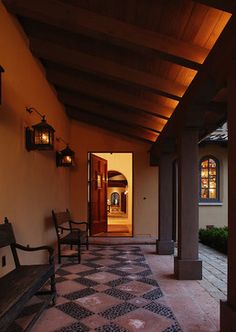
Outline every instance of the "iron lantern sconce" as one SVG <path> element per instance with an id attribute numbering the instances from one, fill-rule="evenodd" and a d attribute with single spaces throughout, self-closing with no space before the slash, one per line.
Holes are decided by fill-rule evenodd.
<path id="1" fill-rule="evenodd" d="M 74 153 L 74 151 L 70 149 L 69 144 L 65 142 L 62 138 L 58 138 L 57 140 L 59 141 L 63 141 L 66 145 L 66 148 L 58 152 L 57 150 L 56 155 L 56 163 L 57 167 L 69 167 L 74 166 L 75 151 Z"/>
<path id="2" fill-rule="evenodd" d="M 54 133 L 55 131 L 53 127 L 46 122 L 45 116 L 40 113 L 35 109 L 31 107 L 30 108 L 26 108 L 26 111 L 30 113 L 31 114 L 34 110 L 41 118 L 41 122 L 32 126 L 32 129 L 28 127 L 26 129 L 26 148 L 28 151 L 35 150 L 53 150 L 54 146 Z"/>

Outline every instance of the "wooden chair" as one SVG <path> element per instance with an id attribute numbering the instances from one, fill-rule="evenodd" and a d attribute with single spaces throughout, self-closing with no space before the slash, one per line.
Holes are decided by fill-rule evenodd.
<path id="1" fill-rule="evenodd" d="M 57 236 L 58 244 L 58 262 L 61 263 L 61 257 L 78 257 L 78 263 L 80 263 L 81 254 L 80 249 L 80 245 L 86 245 L 88 251 L 88 223 L 83 221 L 84 222 L 77 222 L 72 220 L 70 213 L 68 209 L 65 211 L 55 213 L 52 209 L 52 215 L 54 223 Z M 64 245 L 70 245 L 70 248 L 73 249 L 73 246 L 77 246 L 77 255 L 68 255 L 62 254 L 61 247 Z"/>

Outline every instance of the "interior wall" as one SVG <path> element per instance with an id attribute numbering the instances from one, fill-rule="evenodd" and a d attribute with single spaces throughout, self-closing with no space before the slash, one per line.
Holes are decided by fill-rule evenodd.
<path id="1" fill-rule="evenodd" d="M 71 204 L 73 216 L 77 219 L 83 219 L 87 220 L 88 211 L 87 200 L 87 186 L 88 176 L 87 172 L 88 152 L 133 152 L 133 166 L 134 170 L 133 175 L 134 188 L 133 199 L 134 208 L 133 212 L 134 236 L 157 236 L 158 194 L 158 186 L 157 167 L 149 167 L 149 154 L 150 144 L 140 142 L 120 135 L 112 132 L 97 128 L 94 131 L 94 127 L 74 121 L 71 121 L 71 140 L 78 154 L 77 165 L 71 173 Z"/>
<path id="2" fill-rule="evenodd" d="M 53 244 L 56 240 L 56 234 L 50 219 L 52 209 L 59 209 L 69 206 L 69 170 L 55 167 L 55 151 L 34 151 L 28 152 L 25 148 L 25 137 L 24 132 L 26 127 L 40 122 L 40 118 L 36 113 L 28 114 L 25 110 L 26 106 L 33 107 L 46 116 L 47 121 L 56 129 L 55 135 L 68 140 L 69 136 L 69 122 L 62 106 L 58 101 L 54 91 L 47 81 L 43 70 L 40 64 L 32 55 L 28 47 L 28 41 L 16 20 L 9 15 L 0 1 L 0 65 L 6 70 L 2 75 L 2 104 L 0 108 L 0 201 L 0 223 L 6 215 L 14 227 L 16 238 L 19 243 L 32 245 Z M 10 267 L 10 258 L 7 257 L 7 268 L 0 270 L 1 274 Z M 27 261 L 35 261 L 34 254 L 31 254 Z M 60 143 L 55 143 L 59 150 L 65 147 Z M 5 253 L 4 249 L 0 249 L 0 257 Z"/>
<path id="3" fill-rule="evenodd" d="M 133 189 L 132 168 L 132 163 L 133 165 L 132 158 L 132 153 L 95 153 L 102 158 L 106 159 L 108 162 L 108 171 L 110 170 L 114 170 L 118 171 L 124 175 L 127 180 L 128 184 L 128 194 L 127 215 L 127 222 L 130 226 L 132 223 L 132 205 Z M 108 188 L 108 191 L 109 197 L 114 190 L 120 193 L 125 188 L 116 188 L 116 190 L 113 188 Z M 110 217 L 109 220 L 109 224 L 112 224 L 112 219 L 114 219 Z"/>
<path id="4" fill-rule="evenodd" d="M 199 152 L 199 161 L 202 157 L 211 155 L 218 159 L 219 163 L 220 171 L 219 187 L 220 191 L 220 203 L 218 204 L 211 203 L 207 203 L 203 205 L 199 204 L 199 227 L 204 228 L 208 225 L 213 225 L 218 227 L 227 226 L 228 206 L 228 167 L 227 148 L 219 145 L 213 144 L 209 144 L 203 147 L 200 147 Z"/>

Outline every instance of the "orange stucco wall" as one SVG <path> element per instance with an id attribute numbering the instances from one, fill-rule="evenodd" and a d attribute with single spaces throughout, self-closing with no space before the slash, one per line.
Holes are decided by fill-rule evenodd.
<path id="1" fill-rule="evenodd" d="M 69 136 L 69 121 L 62 106 L 58 101 L 54 90 L 48 83 L 41 65 L 32 55 L 28 47 L 28 42 L 17 21 L 7 13 L 4 7 L 0 1 L 0 65 L 6 70 L 2 75 L 2 104 L 0 108 L 0 215 L 1 223 L 5 215 L 12 222 L 18 243 L 36 245 L 53 243 L 56 239 L 50 218 L 52 208 L 69 207 L 69 173 L 68 169 L 57 168 L 55 162 L 55 151 L 34 151 L 26 152 L 24 131 L 25 127 L 40 122 L 40 118 L 35 113 L 30 115 L 25 110 L 25 106 L 31 106 L 46 115 L 47 120 L 56 130 L 56 136 L 60 136 L 67 140 Z M 64 148 L 61 144 L 57 143 L 57 148 Z M 0 256 L 4 253 L 4 249 L 0 249 Z"/>
<path id="2" fill-rule="evenodd" d="M 79 219 L 87 219 L 87 156 L 89 151 L 95 151 L 134 152 L 134 235 L 156 236 L 157 228 L 157 168 L 149 166 L 149 156 L 148 151 L 151 145 L 144 143 L 139 143 L 135 140 L 127 139 L 123 136 L 77 122 L 69 120 L 62 105 L 58 101 L 57 96 L 52 86 L 47 82 L 43 68 L 38 60 L 33 57 L 29 49 L 28 41 L 17 20 L 8 13 L 0 0 L 0 65 L 6 70 L 2 75 L 2 102 L 0 109 L 0 218 L 8 217 L 14 228 L 18 243 L 34 245 L 55 244 L 56 238 L 51 219 L 51 209 L 60 210 L 70 208 L 74 216 Z M 46 115 L 46 119 L 56 130 L 55 137 L 61 137 L 70 142 L 72 149 L 76 151 L 77 166 L 71 170 L 56 167 L 55 158 L 55 151 L 34 151 L 28 152 L 25 148 L 25 128 L 39 122 L 40 118 L 35 113 L 29 114 L 25 111 L 26 106 L 35 108 L 41 113 Z M 7 254 L 7 267 L 0 270 L 0 275 L 6 273 L 11 267 L 11 259 L 3 247 L 0 251 L 0 257 Z M 36 260 L 32 254 L 30 257 L 22 256 L 23 261 L 32 262 Z M 63 144 L 56 142 L 56 150 L 64 149 Z"/>

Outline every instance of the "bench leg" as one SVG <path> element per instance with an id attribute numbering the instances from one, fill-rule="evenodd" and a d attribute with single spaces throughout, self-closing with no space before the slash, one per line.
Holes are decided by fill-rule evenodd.
<path id="1" fill-rule="evenodd" d="M 52 294 L 54 294 L 53 298 L 52 299 L 52 305 L 54 306 L 56 303 L 56 299 L 57 295 L 56 290 L 56 286 L 55 273 L 52 277 L 51 275 L 51 290 Z"/>

